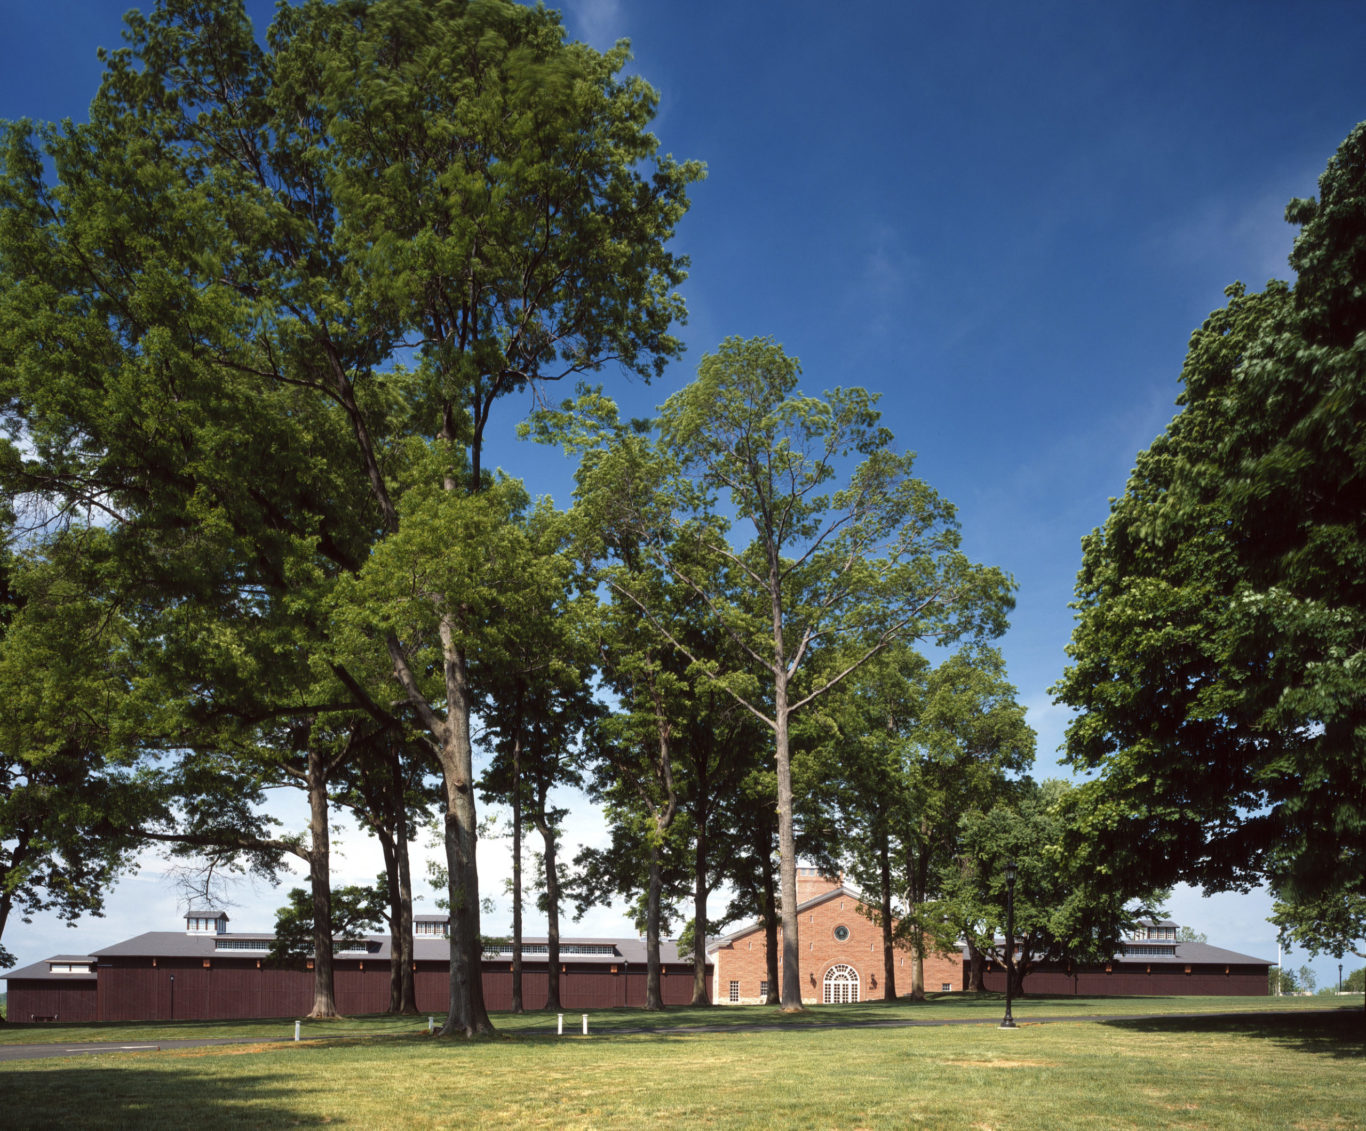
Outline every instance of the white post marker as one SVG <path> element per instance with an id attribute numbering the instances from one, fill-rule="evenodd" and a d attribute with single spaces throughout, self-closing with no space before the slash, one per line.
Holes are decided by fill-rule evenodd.
<path id="1" fill-rule="evenodd" d="M 428 1021 L 428 1032 L 430 1036 L 434 1031 L 434 1017 L 429 1016 Z"/>
<path id="2" fill-rule="evenodd" d="M 301 1038 L 300 1036 L 301 1024 L 300 1020 L 295 1020 L 294 1041 L 298 1042 Z"/>
<path id="3" fill-rule="evenodd" d="M 586 1036 L 588 1033 L 588 1014 L 584 1013 L 582 1016 L 582 1034 Z"/>
<path id="4" fill-rule="evenodd" d="M 558 1017 L 557 1035 L 563 1035 L 563 1028 L 564 1016 L 561 1012 Z"/>

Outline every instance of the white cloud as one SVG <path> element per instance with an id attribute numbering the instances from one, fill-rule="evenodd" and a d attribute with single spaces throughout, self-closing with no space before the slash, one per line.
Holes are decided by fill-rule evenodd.
<path id="1" fill-rule="evenodd" d="M 1260 290 L 1269 278 L 1289 279 L 1292 275 L 1287 260 L 1296 231 L 1282 219 L 1287 196 L 1279 190 L 1269 190 L 1257 196 L 1235 201 L 1220 197 L 1207 200 L 1169 229 L 1152 233 L 1148 242 L 1163 263 L 1186 272 L 1209 265 L 1219 265 L 1220 274 L 1228 274 L 1227 284 L 1239 278 L 1252 290 Z"/>
<path id="2" fill-rule="evenodd" d="M 620 0 L 566 0 L 564 8 L 567 17 L 566 22 L 571 35 L 599 50 L 604 50 L 614 45 L 617 40 L 625 37 L 623 22 L 623 6 Z"/>
<path id="3" fill-rule="evenodd" d="M 1036 731 L 1036 757 L 1034 771 L 1035 776 L 1042 778 L 1065 776 L 1069 771 L 1057 763 L 1067 724 L 1072 715 L 1068 707 L 1054 703 L 1050 694 L 1044 689 L 1037 694 L 1023 697 L 1027 724 Z"/>

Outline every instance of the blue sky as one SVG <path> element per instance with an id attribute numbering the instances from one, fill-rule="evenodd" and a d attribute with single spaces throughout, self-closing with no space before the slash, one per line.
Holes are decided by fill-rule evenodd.
<path id="1" fill-rule="evenodd" d="M 569 33 L 600 48 L 629 37 L 637 69 L 661 95 L 655 130 L 665 151 L 708 164 L 677 243 L 690 256 L 688 354 L 658 384 L 615 387 L 630 412 L 641 416 L 689 379 L 699 358 L 728 335 L 771 335 L 802 361 L 808 389 L 859 384 L 881 392 L 884 417 L 902 446 L 919 452 L 918 473 L 957 505 L 969 554 L 1013 572 L 1021 588 L 1004 654 L 1039 737 L 1038 774 L 1051 774 L 1066 717 L 1046 691 L 1063 669 L 1080 538 L 1105 518 L 1108 498 L 1120 494 L 1135 456 L 1170 420 L 1187 339 L 1235 279 L 1257 289 L 1270 277 L 1284 277 L 1293 231 L 1281 218 L 1287 200 L 1308 194 L 1337 144 L 1366 113 L 1366 8 L 1358 3 L 993 3 L 821 2 L 578 0 L 564 10 Z M 97 46 L 117 46 L 122 2 L 51 0 L 42 5 L 4 1 L 0 62 L 0 117 L 81 118 L 98 82 Z M 1179 890 L 1170 910 L 1223 946 L 1273 958 L 1276 946 L 1262 895 L 1210 900 Z M 113 921 L 70 933 L 14 924 L 5 943 L 25 961 L 131 934 Z M 495 458 L 538 492 L 567 501 L 569 468 L 553 453 L 503 441 Z M 121 886 L 110 908 L 118 922 L 145 898 L 150 878 Z M 277 894 L 244 897 L 243 926 L 266 926 Z M 520 408 L 507 404 L 492 429 L 510 437 Z M 247 4 L 262 29 L 272 5 Z M 1337 964 L 1317 963 L 1323 981 Z"/>

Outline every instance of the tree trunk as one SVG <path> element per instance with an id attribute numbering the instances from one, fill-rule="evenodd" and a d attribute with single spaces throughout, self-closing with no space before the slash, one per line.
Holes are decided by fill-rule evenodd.
<path id="1" fill-rule="evenodd" d="M 663 795 L 662 806 L 654 810 L 654 835 L 651 839 L 647 896 L 646 923 L 647 977 L 646 990 L 646 1010 L 661 1010 L 665 1007 L 662 998 L 660 945 L 660 925 L 662 893 L 662 858 L 665 840 L 677 810 L 677 797 L 672 775 L 672 731 L 658 687 L 652 685 L 651 692 L 655 711 L 658 748 L 657 752 L 656 775 Z"/>
<path id="2" fill-rule="evenodd" d="M 699 831 L 696 840 L 694 859 L 694 901 L 693 990 L 690 1005 L 695 1006 L 709 1005 L 706 971 L 706 939 L 707 917 L 706 907 L 708 891 L 706 880 L 708 845 L 705 831 Z"/>
<path id="3" fill-rule="evenodd" d="M 415 991 L 414 961 L 415 955 L 412 886 L 407 825 L 406 799 L 402 788 L 399 756 L 394 755 L 394 775 L 397 801 L 394 837 L 398 876 L 398 907 L 399 915 L 398 938 L 400 949 L 400 1000 L 398 1012 L 402 1014 L 418 1014 Z"/>
<path id="4" fill-rule="evenodd" d="M 28 838 L 25 834 L 10 853 L 9 859 L 0 871 L 0 940 L 3 940 L 4 932 L 13 903 L 13 891 L 2 881 L 11 874 L 16 863 L 21 862 L 24 856 Z M 7 1017 L 0 1016 L 0 1027 L 7 1023 Z"/>
<path id="5" fill-rule="evenodd" d="M 559 975 L 560 971 L 559 907 L 560 897 L 556 856 L 556 831 L 548 822 L 539 817 L 535 820 L 544 842 L 544 860 L 546 879 L 547 919 L 547 991 L 546 1010 L 559 1011 L 563 1008 L 560 999 Z"/>
<path id="6" fill-rule="evenodd" d="M 521 734 L 520 727 L 514 737 L 513 750 L 512 797 L 512 963 L 512 1012 L 519 1014 L 524 1012 L 522 946 L 523 940 L 522 889 L 522 831 L 520 755 L 521 751 Z"/>
<path id="7" fill-rule="evenodd" d="M 765 930 L 766 969 L 767 989 L 765 1005 L 780 1005 L 779 980 L 779 919 L 771 856 L 771 845 L 766 843 L 763 847 L 760 858 L 763 891 L 761 911 Z"/>
<path id="8" fill-rule="evenodd" d="M 402 1006 L 402 974 L 403 958 L 401 938 L 402 916 L 400 904 L 398 865 L 396 852 L 390 830 L 375 826 L 374 831 L 380 843 L 384 861 L 389 900 L 390 951 L 389 974 L 389 1013 L 400 1013 Z"/>
<path id="9" fill-rule="evenodd" d="M 775 681 L 776 752 L 779 831 L 779 857 L 782 925 L 781 1006 L 786 1013 L 803 1009 L 802 996 L 797 901 L 795 834 L 789 741 L 786 682 L 780 671 Z"/>
<path id="10" fill-rule="evenodd" d="M 646 937 L 647 971 L 645 1009 L 653 1011 L 663 1010 L 664 1006 L 662 999 L 660 950 L 660 911 L 662 883 L 661 844 L 653 839 L 650 848 L 648 888 L 647 892 Z"/>
<path id="11" fill-rule="evenodd" d="M 969 957 L 969 969 L 967 991 L 980 993 L 984 991 L 984 968 L 985 962 L 984 953 L 969 941 L 968 945 Z"/>
<path id="12" fill-rule="evenodd" d="M 330 882 L 330 834 L 328 822 L 327 774 L 324 756 L 310 742 L 307 751 L 307 789 L 310 805 L 310 848 L 308 853 L 313 919 L 314 961 L 314 994 L 312 1008 L 308 1016 L 315 1019 L 333 1018 L 337 1016 L 334 991 L 332 921 Z"/>
<path id="13" fill-rule="evenodd" d="M 477 831 L 469 724 L 470 697 L 465 653 L 456 645 L 453 620 L 445 615 L 440 623 L 447 693 L 447 715 L 440 750 L 447 805 L 445 832 L 451 929 L 450 948 L 450 1007 L 442 1035 L 462 1034 L 468 1037 L 493 1033 L 482 993 L 482 943 L 476 851 Z"/>
<path id="14" fill-rule="evenodd" d="M 897 996 L 895 978 L 895 950 L 892 923 L 892 881 L 890 863 L 890 851 L 885 833 L 880 839 L 878 847 L 880 914 L 884 972 L 883 996 L 886 1001 L 895 1001 Z"/>
<path id="15" fill-rule="evenodd" d="M 919 1002 L 925 1001 L 924 966 L 925 935 L 922 925 L 927 886 L 925 853 L 916 851 L 914 845 L 906 846 L 905 864 L 908 888 L 907 898 L 912 919 L 912 927 L 909 934 L 912 959 L 911 1000 Z"/>

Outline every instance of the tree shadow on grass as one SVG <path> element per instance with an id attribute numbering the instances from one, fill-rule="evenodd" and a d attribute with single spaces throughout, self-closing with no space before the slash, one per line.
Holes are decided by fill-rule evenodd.
<path id="1" fill-rule="evenodd" d="M 1207 1034 L 1263 1038 L 1291 1050 L 1346 1060 L 1366 1060 L 1366 1015 L 1360 1010 L 1343 1009 L 1310 1013 L 1289 1013 L 1157 1016 L 1109 1020 L 1101 1023 L 1114 1028 L 1160 1036 Z"/>
<path id="2" fill-rule="evenodd" d="M 190 1065 L 143 1067 L 131 1056 L 96 1063 L 63 1061 L 59 1069 L 0 1071 L 0 1122 L 17 1128 L 83 1128 L 124 1127 L 181 1129 L 185 1127 L 252 1128 L 314 1126 L 334 1121 L 318 1111 L 306 1085 L 288 1076 L 221 1071 L 211 1073 Z"/>

